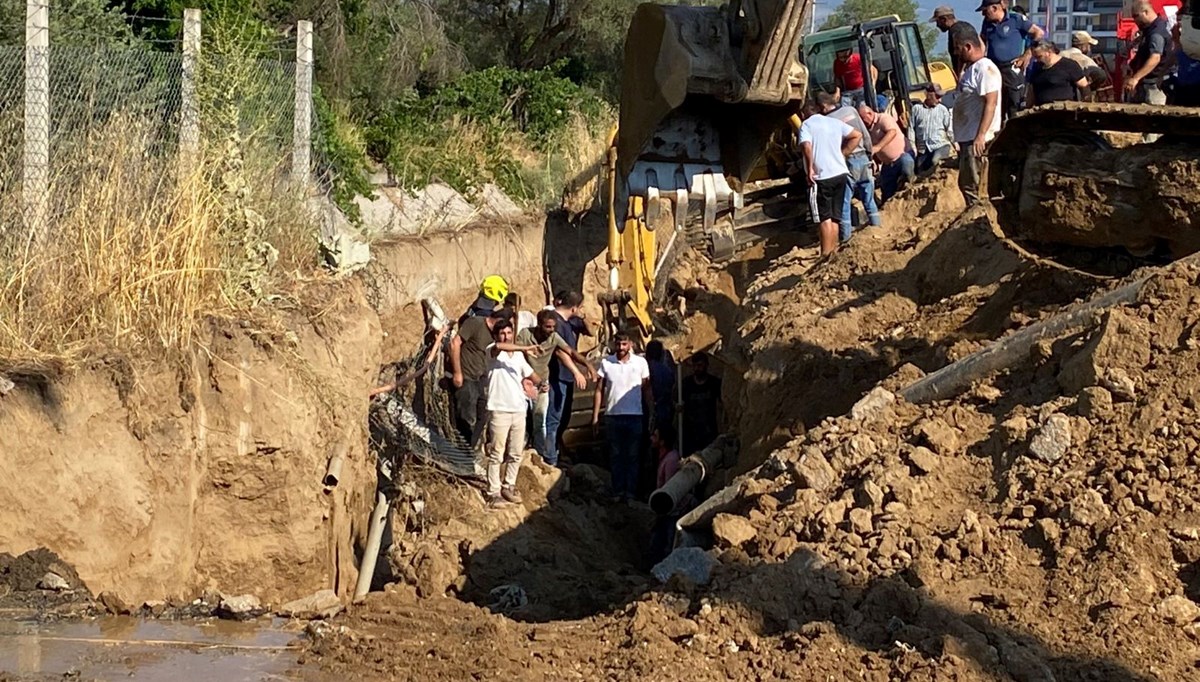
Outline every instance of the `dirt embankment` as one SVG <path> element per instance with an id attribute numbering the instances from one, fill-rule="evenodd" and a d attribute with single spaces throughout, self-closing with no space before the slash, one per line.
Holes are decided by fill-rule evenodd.
<path id="1" fill-rule="evenodd" d="M 963 395 L 920 407 L 899 401 L 841 417 L 878 383 L 893 390 L 1115 283 L 1020 257 L 993 233 L 990 215 L 977 211 L 958 218 L 951 177 L 895 201 L 885 228 L 865 231 L 830 262 L 814 266 L 795 251 L 746 268 L 733 293 L 744 298 L 741 343 L 722 351 L 726 363 L 747 373 L 740 423 L 748 450 L 742 465 L 766 464 L 738 481 L 738 492 L 712 523 L 712 581 L 628 582 L 626 595 L 610 607 L 614 593 L 546 619 L 564 604 L 542 597 L 543 616 L 528 622 L 465 600 L 468 582 L 431 596 L 404 586 L 380 596 L 340 620 L 347 629 L 317 641 L 308 659 L 329 671 L 384 679 L 478 678 L 663 680 L 1181 680 L 1194 678 L 1200 655 L 1200 568 L 1196 423 L 1200 334 L 1195 307 L 1200 270 L 1183 264 L 1152 279 L 1135 302 L 1034 346 L 1026 362 L 976 384 Z M 525 553 L 521 570 L 553 570 L 562 537 L 527 526 L 546 551 Z M 583 558 L 584 577 L 606 575 L 621 552 Z M 519 567 L 500 564 L 489 586 Z"/>
<path id="2" fill-rule="evenodd" d="M 93 594 L 111 590 L 135 607 L 144 601 L 191 597 L 204 590 L 255 594 L 273 604 L 330 587 L 344 591 L 355 579 L 354 527 L 363 524 L 374 485 L 374 467 L 367 458 L 363 391 L 379 368 L 379 323 L 358 286 L 347 284 L 314 289 L 281 333 L 261 330 L 217 320 L 197 351 L 170 362 L 135 365 L 115 359 L 60 378 L 18 377 L 18 388 L 0 399 L 0 499 L 0 549 L 15 555 L 35 547 L 49 547 L 73 567 Z M 345 448 L 341 484 L 324 493 L 321 481 L 328 459 L 338 443 Z"/>
<path id="3" fill-rule="evenodd" d="M 942 172 L 901 193 L 884 210 L 885 227 L 862 230 L 828 262 L 815 267 L 805 251 L 795 250 L 752 268 L 760 273 L 739 282 L 745 300 L 729 354 L 745 375 L 742 391 L 726 400 L 741 406 L 737 427 L 745 445 L 737 474 L 759 464 L 776 448 L 829 416 L 842 415 L 874 385 L 899 372 L 901 384 L 942 366 L 1105 285 L 1091 276 L 1023 258 L 993 230 L 994 216 L 981 209 L 964 213 L 953 173 Z"/>

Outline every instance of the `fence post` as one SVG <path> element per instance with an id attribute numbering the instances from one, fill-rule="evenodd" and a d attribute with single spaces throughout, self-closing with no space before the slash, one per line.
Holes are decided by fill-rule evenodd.
<path id="1" fill-rule="evenodd" d="M 196 99 L 197 73 L 201 47 L 201 11 L 197 9 L 184 9 L 184 16 L 182 49 L 181 106 L 180 151 L 180 178 L 194 169 L 199 150 L 199 117 Z"/>
<path id="2" fill-rule="evenodd" d="M 311 149 L 312 93 L 313 59 L 313 41 L 311 21 L 297 21 L 294 125 L 292 171 L 292 179 L 298 189 L 303 193 L 307 193 L 311 171 L 310 161 Z"/>
<path id="3" fill-rule="evenodd" d="M 22 198 L 26 227 L 34 239 L 43 238 L 47 229 L 49 198 L 49 140 L 50 114 L 49 91 L 49 13 L 48 0 L 27 0 L 26 29 L 23 170 Z"/>

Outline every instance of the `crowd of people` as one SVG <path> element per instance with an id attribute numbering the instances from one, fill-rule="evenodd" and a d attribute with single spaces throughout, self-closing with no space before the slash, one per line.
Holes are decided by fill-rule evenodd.
<path id="1" fill-rule="evenodd" d="M 575 391 L 594 387 L 591 423 L 596 436 L 605 440 L 614 500 L 627 501 L 637 498 L 651 482 L 659 487 L 677 471 L 683 459 L 716 439 L 721 421 L 721 381 L 709 373 L 707 357 L 701 354 L 690 359 L 691 374 L 680 378 L 675 362 L 659 341 L 650 341 L 643 356 L 634 351 L 633 339 L 623 333 L 613 336 L 610 353 L 602 358 L 596 368 L 578 350 L 581 337 L 593 335 L 581 309 L 583 298 L 578 292 L 561 291 L 550 305 L 536 312 L 522 309 L 520 296 L 509 291 L 505 278 L 495 275 L 484 278 L 477 298 L 456 322 L 456 331 L 446 345 L 446 381 L 454 431 L 476 456 L 476 473 L 483 482 L 487 506 L 498 509 L 522 501 L 515 483 L 528 445 L 546 466 L 565 468 L 561 441 L 570 419 Z M 419 368 L 369 393 L 371 397 L 403 388 L 427 373 L 440 353 L 447 330 L 437 332 L 428 355 Z M 655 471 L 654 479 L 642 476 L 642 471 Z"/>
<path id="2" fill-rule="evenodd" d="M 871 107 L 864 100 L 862 58 L 849 49 L 839 51 L 834 62 L 834 91 L 821 90 L 804 106 L 796 131 L 810 193 L 810 209 L 819 228 L 821 256 L 831 253 L 852 237 L 851 198 L 861 201 L 869 226 L 880 225 L 879 207 L 917 174 L 927 172 L 957 152 L 958 186 L 968 206 L 980 202 L 988 146 L 1006 119 L 1027 107 L 1060 102 L 1092 99 L 1098 89 L 1109 87 L 1110 76 L 1090 55 L 1097 41 L 1085 31 L 1074 31 L 1070 48 L 1061 49 L 1018 7 L 1010 7 L 1007 0 L 983 0 L 977 9 L 983 17 L 979 28 L 957 19 L 952 7 L 937 7 L 930 21 L 948 36 L 948 48 L 957 81 L 951 108 L 942 100 L 948 96 L 936 83 L 927 86 L 922 102 L 912 104 L 905 121 L 884 112 L 886 101 Z M 1180 49 L 1179 26 L 1170 26 L 1148 0 L 1134 0 L 1130 13 L 1141 32 L 1122 85 L 1125 101 L 1155 105 L 1200 106 L 1200 64 Z"/>

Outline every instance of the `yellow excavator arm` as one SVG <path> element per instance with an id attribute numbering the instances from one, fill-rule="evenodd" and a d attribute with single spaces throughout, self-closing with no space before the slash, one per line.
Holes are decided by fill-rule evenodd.
<path id="1" fill-rule="evenodd" d="M 604 296 L 607 332 L 625 329 L 646 338 L 654 331 L 651 315 L 658 272 L 685 242 L 690 221 L 709 235 L 718 229 L 717 216 L 742 210 L 744 185 L 762 164 L 773 139 L 806 97 L 808 73 L 799 60 L 799 45 L 812 0 L 735 0 L 721 7 L 672 6 L 647 3 L 637 6 L 626 37 L 618 130 L 610 146 L 607 168 L 609 211 L 609 290 Z"/>

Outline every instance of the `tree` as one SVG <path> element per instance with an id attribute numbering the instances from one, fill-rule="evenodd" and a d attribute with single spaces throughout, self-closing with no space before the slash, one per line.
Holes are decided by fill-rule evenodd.
<path id="1" fill-rule="evenodd" d="M 896 15 L 901 21 L 918 21 L 917 15 L 918 5 L 916 0 L 844 0 L 822 23 L 820 30 L 850 25 L 889 15 Z M 932 59 L 935 45 L 938 36 L 937 29 L 923 21 L 918 27 L 927 58 Z"/>
<path id="2" fill-rule="evenodd" d="M 639 0 L 437 0 L 438 11 L 446 21 L 449 36 L 465 50 L 470 61 L 477 68 L 499 65 L 534 70 L 558 64 L 562 72 L 578 82 L 590 83 L 615 93 L 615 77 L 619 75 L 625 34 L 632 14 Z"/>

